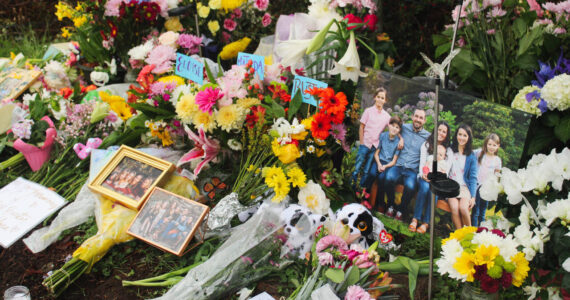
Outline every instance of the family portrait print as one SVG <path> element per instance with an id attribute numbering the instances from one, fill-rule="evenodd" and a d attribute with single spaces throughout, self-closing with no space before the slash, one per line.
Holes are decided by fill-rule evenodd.
<path id="1" fill-rule="evenodd" d="M 128 233 L 153 245 L 180 256 L 184 249 L 197 230 L 209 209 L 204 205 L 194 201 L 179 196 L 159 188 L 154 188 L 148 199 L 137 215 L 129 228 Z"/>
<path id="2" fill-rule="evenodd" d="M 161 175 L 162 170 L 156 168 L 137 161 L 129 157 L 125 157 L 104 181 L 103 186 L 132 199 L 139 200 L 157 179 Z"/>
<path id="3" fill-rule="evenodd" d="M 434 125 L 435 99 L 434 86 L 385 72 L 379 71 L 368 76 L 363 83 L 362 113 L 359 126 L 360 145 L 357 151 L 352 178 L 353 187 L 358 191 L 364 189 L 375 192 L 369 201 L 375 210 L 407 223 L 411 231 L 425 233 L 429 227 L 432 196 L 427 175 L 432 171 L 433 161 L 437 160 L 437 171 L 443 173 L 460 185 L 460 192 L 457 197 L 437 200 L 444 212 L 436 216 L 436 223 L 448 229 L 439 232 L 444 232 L 465 226 L 477 226 L 484 220 L 488 209 L 494 205 L 481 198 L 478 192 L 480 185 L 493 174 L 498 174 L 503 166 L 513 169 L 518 169 L 532 115 L 514 109 L 486 101 L 477 97 L 447 90 L 439 90 L 439 123 Z M 438 221 L 448 219 L 445 225 Z M 434 146 L 434 133 L 438 142 Z M 434 148 L 438 153 L 434 159 Z M 444 218 L 447 211 L 449 218 Z"/>

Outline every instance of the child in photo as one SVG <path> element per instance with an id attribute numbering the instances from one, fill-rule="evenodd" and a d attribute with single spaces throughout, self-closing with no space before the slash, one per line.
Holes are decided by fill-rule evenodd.
<path id="1" fill-rule="evenodd" d="M 382 132 L 379 137 L 379 141 L 377 145 L 377 149 L 374 154 L 374 160 L 375 160 L 370 169 L 367 176 L 372 180 L 377 179 L 378 186 L 377 191 L 375 205 L 376 209 L 384 211 L 385 210 L 384 199 L 384 182 L 386 171 L 390 167 L 394 166 L 400 153 L 398 149 L 398 145 L 400 141 L 399 135 L 402 127 L 402 120 L 397 115 L 390 118 L 388 126 L 388 131 Z"/>
<path id="2" fill-rule="evenodd" d="M 479 170 L 477 177 L 479 186 L 478 187 L 476 195 L 475 205 L 472 211 L 471 222 L 472 220 L 472 226 L 478 226 L 485 220 L 485 216 L 488 205 L 488 201 L 481 198 L 479 190 L 482 183 L 495 173 L 499 173 L 502 167 L 502 163 L 501 159 L 498 155 L 498 151 L 500 147 L 500 139 L 498 135 L 494 133 L 490 133 L 485 139 L 481 149 L 473 150 L 477 158 Z"/>
<path id="3" fill-rule="evenodd" d="M 449 162 L 448 164 L 446 155 L 447 151 L 446 147 L 442 145 L 438 145 L 437 150 L 437 171 L 442 173 L 447 174 L 449 170 Z M 422 173 L 427 176 L 427 174 L 431 172 L 432 171 L 433 163 L 433 155 L 429 155 L 427 158 L 426 163 L 423 167 L 422 169 Z"/>
<path id="4" fill-rule="evenodd" d="M 378 145 L 380 133 L 383 131 L 390 121 L 390 115 L 383 109 L 383 105 L 387 102 L 387 91 L 383 88 L 378 88 L 374 97 L 375 105 L 365 109 L 360 121 L 359 134 L 359 140 L 360 144 L 355 163 L 355 168 L 352 174 L 352 179 L 353 187 L 356 188 L 357 179 L 361 169 L 363 169 L 363 174 L 360 183 L 360 187 L 366 187 L 367 181 L 367 174 L 373 161 L 373 156 L 376 145 Z"/>

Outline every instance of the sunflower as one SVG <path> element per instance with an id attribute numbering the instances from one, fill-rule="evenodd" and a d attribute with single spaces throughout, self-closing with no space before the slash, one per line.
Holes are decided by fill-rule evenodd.
<path id="1" fill-rule="evenodd" d="M 311 128 L 312 136 L 316 138 L 324 140 L 325 139 L 330 135 L 329 131 L 331 127 L 331 118 L 323 113 L 319 112 L 319 113 L 315 114 L 313 120 L 311 124 Z"/>
<path id="2" fill-rule="evenodd" d="M 237 129 L 240 128 L 244 120 L 243 115 L 243 110 L 235 104 L 233 104 L 226 106 L 222 107 L 217 113 L 215 118 L 218 125 L 222 129 L 228 132 L 233 129 Z"/>
<path id="3" fill-rule="evenodd" d="M 251 39 L 247 37 L 244 37 L 244 38 L 226 45 L 222 50 L 219 55 L 220 59 L 226 60 L 231 59 L 237 57 L 238 53 L 241 52 L 245 51 L 245 50 L 251 41 Z"/>
<path id="4" fill-rule="evenodd" d="M 176 112 L 178 116 L 183 122 L 187 123 L 191 123 L 194 116 L 198 111 L 198 106 L 195 102 L 195 96 L 192 94 L 184 94 L 176 104 Z"/>

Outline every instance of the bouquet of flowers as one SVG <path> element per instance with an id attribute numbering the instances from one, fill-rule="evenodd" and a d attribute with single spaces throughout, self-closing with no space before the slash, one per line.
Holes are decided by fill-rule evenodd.
<path id="1" fill-rule="evenodd" d="M 495 225 L 504 230 L 512 230 L 515 241 L 520 244 L 526 259 L 530 261 L 531 269 L 535 276 L 531 285 L 524 288 L 525 292 L 533 298 L 537 295 L 544 297 L 561 293 L 568 295 L 569 288 L 565 283 L 570 277 L 570 259 L 568 259 L 570 235 L 568 227 L 570 220 L 569 204 L 570 156 L 570 149 L 566 148 L 558 153 L 554 150 L 548 155 L 540 154 L 533 156 L 526 167 L 515 172 L 503 167 L 500 177 L 492 177 L 481 186 L 481 198 L 490 200 L 499 199 L 499 204 L 504 206 L 505 215 L 508 219 L 500 219 L 487 222 L 488 226 Z M 514 230 L 510 227 L 514 224 Z"/>
<path id="2" fill-rule="evenodd" d="M 454 279 L 474 283 L 487 293 L 495 293 L 502 288 L 506 289 L 512 286 L 520 287 L 528 275 L 529 263 L 523 252 L 517 251 L 519 245 L 512 235 L 506 235 L 501 231 L 496 229 L 490 230 L 486 228 L 464 227 L 450 234 L 449 238 L 443 239 L 441 257 L 437 262 L 438 272 L 442 275 L 446 275 Z"/>

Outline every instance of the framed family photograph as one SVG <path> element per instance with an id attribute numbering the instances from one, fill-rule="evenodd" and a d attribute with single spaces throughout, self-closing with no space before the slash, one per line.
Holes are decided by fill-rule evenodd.
<path id="1" fill-rule="evenodd" d="M 204 235 L 203 225 L 205 224 L 205 218 L 209 211 L 209 207 L 195 201 L 180 196 L 155 186 L 149 197 L 131 224 L 127 232 L 132 235 L 154 246 L 179 256 L 183 255 L 191 240 L 197 233 L 199 242 L 193 245 L 199 245 L 203 239 Z M 189 247 L 188 251 L 194 247 Z"/>
<path id="2" fill-rule="evenodd" d="M 145 153 L 123 145 L 102 169 L 89 185 L 92 190 L 110 198 L 132 209 L 138 210 L 142 205 L 149 195 L 154 187 L 158 185 L 174 168 L 173 164 Z"/>

